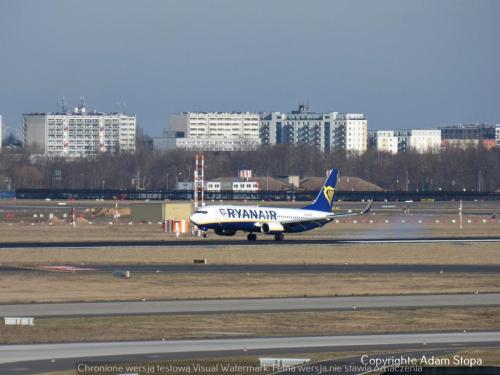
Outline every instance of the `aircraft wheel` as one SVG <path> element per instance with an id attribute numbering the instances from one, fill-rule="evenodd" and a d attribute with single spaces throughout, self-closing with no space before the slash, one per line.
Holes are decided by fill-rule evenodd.
<path id="1" fill-rule="evenodd" d="M 284 240 L 284 234 L 280 233 L 276 234 L 275 235 L 275 239 L 276 241 L 280 241 Z"/>
<path id="2" fill-rule="evenodd" d="M 205 230 L 202 235 L 204 239 L 205 238 L 208 238 L 208 234 Z"/>
<path id="3" fill-rule="evenodd" d="M 247 240 L 250 241 L 256 241 L 257 237 L 255 233 L 249 233 L 247 236 Z"/>

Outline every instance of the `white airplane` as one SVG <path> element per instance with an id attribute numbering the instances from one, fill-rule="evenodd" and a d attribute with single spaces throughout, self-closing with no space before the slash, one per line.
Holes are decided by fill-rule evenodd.
<path id="1" fill-rule="evenodd" d="M 256 232 L 274 236 L 277 241 L 284 239 L 284 233 L 297 233 L 319 228 L 337 218 L 365 214 L 370 210 L 372 202 L 361 212 L 353 213 L 342 213 L 336 214 L 331 211 L 338 173 L 338 169 L 332 169 L 321 190 L 312 204 L 299 209 L 287 208 L 253 206 L 221 205 L 205 206 L 194 212 L 190 218 L 190 222 L 204 232 L 212 228 L 217 235 L 226 236 L 232 236 L 239 230 L 248 232 L 247 239 L 254 242 L 257 238 Z"/>

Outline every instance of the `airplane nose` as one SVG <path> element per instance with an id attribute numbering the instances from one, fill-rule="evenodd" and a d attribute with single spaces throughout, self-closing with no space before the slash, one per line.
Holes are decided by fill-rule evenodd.
<path id="1" fill-rule="evenodd" d="M 192 224 L 197 226 L 198 224 L 196 219 L 197 215 L 195 214 L 193 214 L 192 216 L 191 214 L 190 221 Z"/>

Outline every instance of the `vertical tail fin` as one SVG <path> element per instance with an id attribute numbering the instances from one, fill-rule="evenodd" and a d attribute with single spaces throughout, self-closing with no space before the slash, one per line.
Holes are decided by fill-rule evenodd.
<path id="1" fill-rule="evenodd" d="M 318 194 L 316 198 L 311 205 L 304 207 L 304 209 L 329 212 L 331 209 L 333 204 L 333 200 L 338 174 L 338 169 L 332 169 L 321 190 Z"/>

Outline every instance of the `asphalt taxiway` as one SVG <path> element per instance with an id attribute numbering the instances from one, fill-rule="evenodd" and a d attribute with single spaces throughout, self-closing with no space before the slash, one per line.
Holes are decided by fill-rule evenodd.
<path id="1" fill-rule="evenodd" d="M 310 311 L 343 311 L 357 309 L 390 309 L 466 307 L 500 306 L 500 294 L 493 293 L 491 294 L 466 294 L 371 296 L 339 297 L 287 298 L 224 299 L 220 300 L 184 300 L 150 301 L 106 302 L 23 304 L 0 305 L 0 317 L 16 316 L 41 317 L 68 317 L 127 315 L 169 314 L 243 313 L 271 312 Z"/>
<path id="2" fill-rule="evenodd" d="M 0 345 L 0 373 L 33 373 L 59 369 L 74 368 L 76 363 L 87 360 L 112 361 L 120 360 L 130 362 L 149 360 L 159 360 L 167 358 L 186 358 L 186 354 L 191 358 L 211 356 L 215 353 L 220 356 L 248 355 L 259 353 L 271 353 L 279 349 L 285 352 L 338 351 L 373 349 L 381 350 L 395 348 L 401 350 L 408 347 L 421 348 L 439 345 L 446 346 L 482 346 L 495 347 L 500 346 L 500 331 L 481 331 L 479 332 L 455 332 L 400 334 L 357 335 L 343 336 L 314 336 L 249 338 L 227 339 L 190 340 L 140 341 L 105 342 L 17 345 Z"/>
<path id="3" fill-rule="evenodd" d="M 245 239 L 233 240 L 235 239 L 201 239 L 193 240 L 189 239 L 167 240 L 118 241 L 87 241 L 49 242 L 6 242 L 0 243 L 0 249 L 31 248 L 71 248 L 80 249 L 102 247 L 192 247 L 198 246 L 203 247 L 238 246 L 265 246 L 300 245 L 304 246 L 319 245 L 374 244 L 418 244 L 441 243 L 500 243 L 500 236 L 466 236 L 464 237 L 428 237 L 376 238 L 342 239 L 305 239 L 297 238 L 280 241 L 276 241 L 267 238 L 255 241 L 248 241 Z"/>

